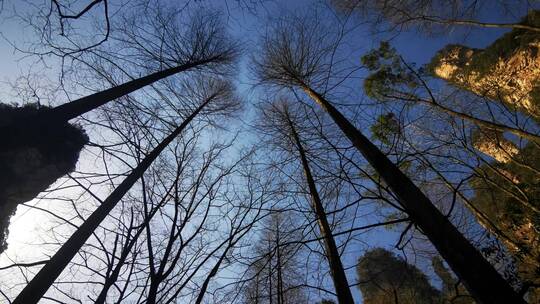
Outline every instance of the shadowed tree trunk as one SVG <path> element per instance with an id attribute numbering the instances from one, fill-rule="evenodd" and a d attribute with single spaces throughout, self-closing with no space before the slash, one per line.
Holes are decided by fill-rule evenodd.
<path id="1" fill-rule="evenodd" d="M 481 254 L 452 224 L 432 203 L 412 181 L 394 164 L 332 105 L 320 94 L 304 84 L 302 88 L 311 98 L 325 110 L 358 150 L 375 169 L 398 197 L 400 202 L 412 219 L 429 239 L 453 270 L 462 280 L 469 291 L 479 303 L 526 303 Z"/>
<path id="2" fill-rule="evenodd" d="M 208 98 L 189 116 L 146 157 L 88 218 L 73 234 L 55 254 L 48 262 L 25 287 L 13 302 L 13 304 L 24 304 L 37 303 L 84 244 L 93 232 L 122 198 L 130 189 L 159 155 L 185 128 L 197 115 L 204 107 L 212 101 L 215 95 Z"/>
<path id="3" fill-rule="evenodd" d="M 94 304 L 101 304 L 105 303 L 107 296 L 109 290 L 117 280 L 128 256 L 131 252 L 131 250 L 136 243 L 138 238 L 143 231 L 145 227 L 140 227 L 136 233 L 124 248 L 119 259 L 118 260 L 117 264 L 111 273 L 104 282 L 103 287 L 95 301 Z"/>
<path id="4" fill-rule="evenodd" d="M 219 55 L 211 58 L 181 65 L 151 74 L 85 97 L 72 101 L 46 111 L 42 111 L 35 115 L 7 126 L 2 126 L 0 130 L 1 137 L 4 143 L 1 149 L 7 148 L 11 148 L 20 141 L 21 136 L 25 137 L 29 134 L 38 136 L 41 133 L 40 128 L 53 124 L 62 124 L 72 119 L 99 107 L 113 100 L 133 92 L 137 90 L 169 76 L 198 67 L 199 67 L 214 61 L 219 61 Z"/>
<path id="5" fill-rule="evenodd" d="M 279 304 L 283 304 L 285 302 L 284 299 L 283 281 L 282 270 L 281 248 L 280 247 L 280 229 L 279 225 L 276 225 L 276 252 L 277 262 L 276 260 L 277 273 L 278 285 L 277 283 L 278 295 L 278 302 Z"/>
<path id="6" fill-rule="evenodd" d="M 454 225 L 441 213 L 416 185 L 367 138 L 319 93 L 312 88 L 331 85 L 330 80 L 334 77 L 349 77 L 335 70 L 343 70 L 335 57 L 347 31 L 341 27 L 337 32 L 323 25 L 318 15 L 307 15 L 280 20 L 271 25 L 262 47 L 260 59 L 255 59 L 254 70 L 261 82 L 282 88 L 297 88 L 303 91 L 329 114 L 332 119 L 395 194 L 403 208 L 418 227 L 427 237 L 463 282 L 473 297 L 480 303 L 526 303 L 494 268 Z"/>
<path id="7" fill-rule="evenodd" d="M 110 274 L 106 279 L 100 292 L 94 303 L 95 304 L 101 304 L 105 303 L 109 289 L 115 284 L 119 277 L 123 266 L 125 265 L 126 260 L 131 253 L 132 247 L 136 244 L 139 237 L 145 229 L 146 229 L 147 225 L 157 212 L 164 202 L 163 199 L 150 213 L 148 217 L 146 217 L 142 225 L 138 227 L 135 234 L 126 243 L 123 247 L 120 257 L 119 257 L 116 265 Z M 169 194 L 173 187 L 171 187 L 168 192 Z"/>
<path id="8" fill-rule="evenodd" d="M 305 152 L 293 122 L 290 118 L 287 110 L 285 108 L 284 112 L 291 135 L 298 151 L 308 186 L 312 202 L 312 207 L 316 214 L 319 227 L 324 243 L 331 274 L 339 303 L 344 304 L 353 304 L 354 302 L 336 244 L 329 225 L 325 211 L 313 178 Z"/>

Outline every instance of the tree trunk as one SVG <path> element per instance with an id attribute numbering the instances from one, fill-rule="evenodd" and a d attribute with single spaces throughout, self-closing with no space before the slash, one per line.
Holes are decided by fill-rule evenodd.
<path id="1" fill-rule="evenodd" d="M 270 254 L 269 257 L 268 268 L 269 292 L 269 304 L 273 304 L 273 293 L 272 276 L 273 272 L 272 267 L 272 259 Z M 271 244 L 269 240 L 269 247 L 268 245 L 269 251 L 267 252 L 271 252 Z"/>
<path id="2" fill-rule="evenodd" d="M 1 147 L 11 147 L 19 142 L 20 137 L 28 133 L 40 132 L 40 128 L 48 126 L 52 124 L 61 124 L 92 110 L 97 108 L 117 98 L 121 97 L 169 76 L 203 65 L 218 59 L 217 57 L 204 60 L 198 61 L 174 67 L 145 76 L 97 93 L 69 102 L 48 110 L 9 125 L 0 127 L 0 137 L 4 143 Z"/>
<path id="3" fill-rule="evenodd" d="M 94 303 L 95 304 L 103 304 L 105 303 L 108 291 L 110 288 L 117 280 L 128 256 L 131 252 L 131 250 L 136 243 L 138 239 L 141 234 L 145 229 L 150 221 L 157 212 L 159 208 L 155 208 L 145 219 L 142 226 L 138 229 L 135 234 L 132 238 L 128 240 L 127 245 L 123 249 L 117 263 L 109 277 L 104 281 L 103 287 Z M 158 204 L 159 207 L 162 204 Z M 127 234 L 130 235 L 130 233 Z"/>
<path id="4" fill-rule="evenodd" d="M 130 189 L 159 155 L 185 128 L 193 119 L 212 99 L 207 99 L 168 136 L 137 166 L 107 198 L 88 218 L 73 234 L 48 262 L 25 287 L 13 302 L 13 304 L 28 304 L 37 303 L 84 244 L 93 232 L 122 198 Z"/>
<path id="5" fill-rule="evenodd" d="M 480 303 L 526 303 L 512 288 L 483 256 L 478 251 L 431 202 L 412 181 L 357 129 L 334 107 L 322 96 L 307 86 L 301 88 L 318 104 L 325 110 L 357 149 L 380 175 L 398 197 L 400 202 L 411 218 L 428 238 L 450 266 L 463 282 L 472 296 Z"/>
<path id="6" fill-rule="evenodd" d="M 158 281 L 156 280 L 151 280 L 151 284 L 149 289 L 146 303 L 149 304 L 154 304 L 156 303 L 158 288 L 159 283 L 155 281 Z"/>
<path id="7" fill-rule="evenodd" d="M 235 240 L 237 241 L 231 240 L 231 241 L 228 245 L 228 246 L 224 251 L 210 272 L 200 288 L 198 296 L 195 302 L 195 304 L 199 304 L 203 302 L 202 301 L 207 290 L 210 282 L 212 278 L 216 276 L 222 263 L 225 259 L 228 252 L 236 243 L 239 239 Z"/>
<path id="8" fill-rule="evenodd" d="M 339 303 L 342 304 L 354 304 L 354 302 L 336 244 L 329 225 L 325 211 L 313 178 L 305 152 L 293 123 L 290 119 L 288 113 L 285 113 L 291 132 L 295 144 L 298 150 L 311 197 L 313 208 L 316 214 L 319 227 L 324 243 L 331 274 Z"/>
<path id="9" fill-rule="evenodd" d="M 278 282 L 277 286 L 278 298 L 278 304 L 283 304 L 284 302 L 283 286 L 282 269 L 281 251 L 280 248 L 280 229 L 279 224 L 280 226 L 279 219 L 276 223 L 276 249 L 277 265 L 276 263 L 277 269 L 277 278 Z"/>
<path id="10" fill-rule="evenodd" d="M 489 129 L 498 130 L 502 132 L 510 132 L 519 137 L 535 142 L 540 142 L 540 136 L 530 132 L 513 127 L 498 123 L 478 118 L 468 114 L 456 111 L 432 100 L 432 101 L 416 97 L 412 98 L 403 98 L 391 95 L 380 94 L 384 97 L 389 98 L 399 99 L 407 101 L 418 102 L 437 109 L 452 116 L 469 121 L 472 123 Z M 427 84 L 423 86 L 427 88 Z"/>

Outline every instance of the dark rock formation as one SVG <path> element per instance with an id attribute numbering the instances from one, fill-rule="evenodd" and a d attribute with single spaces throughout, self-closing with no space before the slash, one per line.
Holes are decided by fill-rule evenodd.
<path id="1" fill-rule="evenodd" d="M 8 247 L 6 242 L 10 217 L 14 214 L 19 204 L 33 199 L 41 192 L 45 190 L 59 178 L 73 170 L 83 147 L 88 141 L 88 137 L 82 129 L 67 122 L 52 124 L 45 126 L 32 126 L 30 120 L 25 128 L 25 132 L 20 134 L 15 138 L 3 143 L 0 152 L 0 254 Z M 0 127 L 1 127 L 33 117 L 43 111 L 49 110 L 49 108 L 32 104 L 21 107 L 16 107 L 0 103 Z"/>

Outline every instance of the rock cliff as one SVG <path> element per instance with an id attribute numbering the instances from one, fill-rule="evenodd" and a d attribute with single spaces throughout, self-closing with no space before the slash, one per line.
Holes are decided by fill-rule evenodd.
<path id="1" fill-rule="evenodd" d="M 82 129 L 67 123 L 61 123 L 38 128 L 29 128 L 30 132 L 1 149 L 0 156 L 0 254 L 8 247 L 6 242 L 10 218 L 15 212 L 18 205 L 34 198 L 41 192 L 45 190 L 59 178 L 73 170 L 83 147 L 87 142 L 88 138 Z M 0 104 L 0 122 L 3 126 L 48 109 L 49 108 L 30 105 L 18 107 Z"/>
<path id="2" fill-rule="evenodd" d="M 428 71 L 433 75 L 461 88 L 496 101 L 500 101 L 509 107 L 531 116 L 537 121 L 540 121 L 540 32 L 521 29 L 514 29 L 498 39 L 491 45 L 484 49 L 475 49 L 460 45 L 449 45 L 439 51 L 428 66 Z M 540 11 L 532 11 L 522 22 L 531 25 L 540 26 Z"/>

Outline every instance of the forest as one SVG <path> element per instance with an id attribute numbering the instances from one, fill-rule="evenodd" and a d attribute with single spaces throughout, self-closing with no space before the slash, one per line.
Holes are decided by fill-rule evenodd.
<path id="1" fill-rule="evenodd" d="M 374 304 L 540 304 L 540 2 L 533 0 L 0 0 L 0 304 L 85 303 Z"/>

